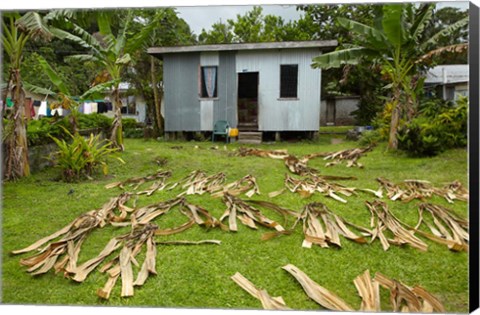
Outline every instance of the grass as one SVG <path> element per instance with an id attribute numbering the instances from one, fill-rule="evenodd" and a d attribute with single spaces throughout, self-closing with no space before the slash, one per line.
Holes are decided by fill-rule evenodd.
<path id="1" fill-rule="evenodd" d="M 159 157 L 168 160 L 163 168 L 173 171 L 172 181 L 179 180 L 193 170 L 201 169 L 210 174 L 225 172 L 228 183 L 250 174 L 256 177 L 262 194 L 252 198 L 262 200 L 268 199 L 267 193 L 281 189 L 286 169 L 282 161 L 256 157 L 238 157 L 231 155 L 240 145 L 216 143 L 218 150 L 213 150 L 211 142 L 163 142 L 125 139 L 126 150 L 122 155 L 126 165 L 113 161 L 110 166 L 110 176 L 84 182 L 67 184 L 56 180 L 60 171 L 49 169 L 3 186 L 3 247 L 2 302 L 9 304 L 88 305 L 256 309 L 262 308 L 260 302 L 238 287 L 230 278 L 235 272 L 240 272 L 257 286 L 266 290 L 273 296 L 282 296 L 289 307 L 300 310 L 321 310 L 321 307 L 308 298 L 297 281 L 280 267 L 290 263 L 297 266 L 318 283 L 334 292 L 355 308 L 359 308 L 360 300 L 352 280 L 369 268 L 371 274 L 379 272 L 413 286 L 419 284 L 439 298 L 444 304 L 448 312 L 468 312 L 468 253 L 453 253 L 446 247 L 424 239 L 429 246 L 427 253 L 412 248 L 393 246 L 385 252 L 378 241 L 368 245 L 360 245 L 342 238 L 342 248 L 301 248 L 302 234 L 299 226 L 293 235 L 281 237 L 265 242 L 260 239 L 266 228 L 261 227 L 256 231 L 239 224 L 238 233 L 230 233 L 219 230 L 206 230 L 198 226 L 176 235 L 157 238 L 161 240 L 188 240 L 217 239 L 222 241 L 221 245 L 182 246 L 158 245 L 157 264 L 157 276 L 150 277 L 142 287 L 136 288 L 134 297 L 120 298 L 120 282 L 116 285 L 108 302 L 97 298 L 95 293 L 107 280 L 106 275 L 94 270 L 84 283 L 79 284 L 52 272 L 36 277 L 31 277 L 19 263 L 19 259 L 30 254 L 15 256 L 8 254 L 13 250 L 22 248 L 58 230 L 83 213 L 100 207 L 112 197 L 118 195 L 119 189 L 104 190 L 106 184 L 131 177 L 151 174 L 159 168 L 155 162 Z M 360 160 L 365 169 L 347 168 L 343 165 L 325 168 L 323 159 L 310 160 L 309 166 L 320 169 L 323 174 L 356 176 L 358 180 L 343 183 L 348 186 L 377 189 L 375 178 L 382 176 L 396 182 L 412 178 L 428 180 L 438 186 L 442 186 L 456 179 L 467 185 L 467 153 L 465 149 L 451 150 L 433 158 L 412 159 L 400 154 L 385 153 L 385 145 L 381 145 Z M 347 197 L 348 203 L 344 204 L 317 194 L 305 199 L 290 193 L 285 193 L 271 200 L 280 205 L 298 211 L 306 204 L 315 201 L 323 202 L 333 211 L 351 222 L 368 226 L 370 215 L 363 202 L 372 199 L 371 195 L 361 193 L 357 196 Z M 263 144 L 259 147 L 267 149 L 288 149 L 289 153 L 299 155 L 323 151 L 333 151 L 356 147 L 358 143 L 346 141 L 333 145 L 330 136 L 321 135 L 317 142 Z M 79 257 L 80 263 L 98 254 L 112 237 L 128 232 L 128 228 L 105 227 L 93 232 L 84 244 Z M 407 203 L 386 201 L 392 212 L 406 223 L 413 224 L 417 221 L 418 200 Z M 190 202 L 204 207 L 218 219 L 224 211 L 226 206 L 218 199 L 194 195 L 187 198 Z M 163 229 L 183 224 L 186 220 L 176 209 L 154 221 Z M 136 203 L 140 206 L 174 198 L 179 190 L 158 192 L 150 197 L 141 196 Z M 465 218 L 468 212 L 467 203 L 459 201 L 451 205 L 439 197 L 434 197 L 429 201 L 450 207 Z M 389 311 L 388 292 L 382 289 L 382 306 Z M 268 217 L 281 221 L 281 217 L 272 211 L 261 209 Z"/>

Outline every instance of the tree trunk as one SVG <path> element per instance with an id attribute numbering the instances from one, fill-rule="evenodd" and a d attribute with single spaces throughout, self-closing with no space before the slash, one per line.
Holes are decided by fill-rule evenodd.
<path id="1" fill-rule="evenodd" d="M 22 88 L 19 68 L 13 70 L 13 82 L 14 86 L 12 91 L 13 107 L 13 112 L 11 115 L 9 123 L 12 127 L 5 140 L 5 151 L 6 155 L 5 160 L 4 179 L 10 180 L 30 175 L 30 171 L 28 155 L 28 149 L 25 118 L 25 96 Z"/>
<path id="2" fill-rule="evenodd" d="M 114 119 L 112 125 L 110 140 L 112 142 L 112 146 L 118 148 L 122 151 L 124 150 L 123 139 L 122 116 L 121 112 L 122 104 L 120 97 L 120 93 L 117 85 L 112 94 L 114 109 Z"/>
<path id="3" fill-rule="evenodd" d="M 161 102 L 163 95 L 163 93 L 158 89 L 156 69 L 155 66 L 155 57 L 151 56 L 150 57 L 150 64 L 151 80 L 154 97 L 154 104 L 155 104 L 154 108 L 156 124 L 160 135 L 163 135 L 164 131 L 164 120 L 161 114 Z"/>
<path id="4" fill-rule="evenodd" d="M 394 92 L 394 95 L 392 100 L 393 106 L 391 116 L 391 122 L 389 136 L 388 149 L 391 150 L 397 150 L 398 146 L 397 131 L 400 119 L 401 114 L 400 93 L 400 89 L 397 87 Z"/>

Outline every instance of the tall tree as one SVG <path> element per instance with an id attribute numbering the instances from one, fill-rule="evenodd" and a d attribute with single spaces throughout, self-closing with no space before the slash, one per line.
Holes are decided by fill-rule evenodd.
<path id="1" fill-rule="evenodd" d="M 389 4 L 378 7 L 372 27 L 346 18 L 338 18 L 338 23 L 358 36 L 354 43 L 343 49 L 315 57 L 313 61 L 313 66 L 319 68 L 326 68 L 339 67 L 346 64 L 355 65 L 364 62 L 376 63 L 381 67 L 383 76 L 390 82 L 388 86 L 391 92 L 391 119 L 388 149 L 397 149 L 398 142 L 397 137 L 397 131 L 402 115 L 406 117 L 407 122 L 412 118 L 415 111 L 418 91 L 423 82 L 419 74 L 424 66 L 422 57 L 430 50 L 437 47 L 439 39 L 450 34 L 468 23 L 468 18 L 463 19 L 445 28 L 438 33 L 431 36 L 425 31 L 430 24 L 434 10 L 434 4 L 423 4 L 418 7 L 412 4 Z"/>
<path id="2" fill-rule="evenodd" d="M 313 25 L 303 22 L 300 24 L 295 21 L 286 22 L 283 18 L 273 15 L 264 15 L 262 7 L 254 6 L 253 9 L 247 12 L 243 15 L 238 14 L 235 19 L 229 19 L 224 22 L 220 21 L 213 24 L 211 30 L 207 31 L 203 29 L 199 37 L 199 42 L 205 44 L 240 43 L 265 42 L 282 41 L 308 40 L 312 38 L 308 30 Z"/>
<path id="3" fill-rule="evenodd" d="M 42 16 L 35 12 L 28 12 L 22 15 L 18 13 L 6 13 L 2 20 L 2 44 L 10 67 L 5 90 L 2 96 L 4 107 L 6 106 L 6 99 L 8 94 L 11 95 L 14 105 L 11 113 L 6 125 L 3 129 L 3 141 L 5 149 L 4 176 L 5 180 L 10 180 L 29 175 L 30 171 L 28 157 L 28 147 L 26 135 L 25 110 L 24 104 L 25 98 L 20 70 L 22 61 L 24 47 L 29 40 L 41 38 L 50 40 L 52 36 Z M 3 107 L 2 109 L 2 119 L 3 117 Z"/>

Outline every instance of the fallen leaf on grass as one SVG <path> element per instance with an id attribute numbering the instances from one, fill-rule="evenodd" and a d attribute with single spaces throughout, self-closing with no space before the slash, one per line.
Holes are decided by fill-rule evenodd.
<path id="1" fill-rule="evenodd" d="M 349 311 L 351 312 L 355 310 L 350 306 L 343 300 L 339 297 L 330 291 L 321 286 L 310 278 L 302 271 L 292 264 L 288 264 L 282 268 L 291 274 L 301 285 L 308 296 L 317 303 L 326 308 L 330 310 L 337 311 Z"/>
<path id="2" fill-rule="evenodd" d="M 268 294 L 266 290 L 261 290 L 257 288 L 257 287 L 241 274 L 237 272 L 230 278 L 237 284 L 255 298 L 261 301 L 263 308 L 267 310 L 291 310 L 287 306 L 282 297 L 272 297 Z"/>

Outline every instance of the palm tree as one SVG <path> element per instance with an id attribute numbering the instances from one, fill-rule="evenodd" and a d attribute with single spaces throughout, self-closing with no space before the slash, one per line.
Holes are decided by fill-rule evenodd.
<path id="1" fill-rule="evenodd" d="M 364 62 L 380 64 L 383 76 L 391 82 L 386 87 L 390 89 L 392 94 L 390 104 L 392 109 L 388 149 L 397 149 L 397 130 L 403 113 L 408 120 L 413 117 L 417 100 L 416 97 L 423 84 L 423 80 L 419 75 L 421 69 L 426 67 L 426 56 L 432 56 L 428 52 L 434 48 L 441 37 L 446 36 L 463 27 L 469 22 L 467 17 L 447 27 L 438 33 L 430 36 L 426 31 L 432 20 L 435 4 L 423 4 L 418 7 L 412 4 L 389 4 L 377 7 L 373 27 L 343 18 L 338 18 L 338 23 L 358 36 L 358 43 L 347 46 L 343 49 L 322 55 L 314 58 L 312 67 L 319 68 L 336 68 L 345 65 L 355 65 Z"/>
<path id="2" fill-rule="evenodd" d="M 53 37 L 42 16 L 35 12 L 27 12 L 23 16 L 17 13 L 5 13 L 2 22 L 2 44 L 9 63 L 9 73 L 2 99 L 5 108 L 8 94 L 10 94 L 14 103 L 13 110 L 9 115 L 8 123 L 3 128 L 3 140 L 5 152 L 4 167 L 4 179 L 10 180 L 29 175 L 30 171 L 28 159 L 28 149 L 26 133 L 25 112 L 24 102 L 25 98 L 20 71 L 23 52 L 26 42 L 32 39 L 43 38 L 49 40 Z M 2 107 L 2 118 L 4 113 Z"/>
<path id="3" fill-rule="evenodd" d="M 127 41 L 126 39 L 128 26 L 131 20 L 131 12 L 129 11 L 121 29 L 116 36 L 112 33 L 111 22 L 114 16 L 111 11 L 105 11 L 97 13 L 97 21 L 99 29 L 99 36 L 92 35 L 71 21 L 67 21 L 70 29 L 69 31 L 58 29 L 51 29 L 52 33 L 58 38 L 72 41 L 90 50 L 89 54 L 72 55 L 68 58 L 83 62 L 94 62 L 100 66 L 99 78 L 103 80 L 96 80 L 95 90 L 98 92 L 110 90 L 114 106 L 114 117 L 110 138 L 112 145 L 122 150 L 124 149 L 123 140 L 121 107 L 122 109 L 119 86 L 124 68 L 130 63 L 131 59 L 130 55 L 125 49 Z"/>

